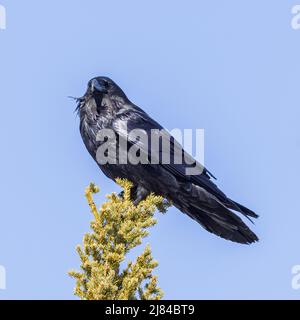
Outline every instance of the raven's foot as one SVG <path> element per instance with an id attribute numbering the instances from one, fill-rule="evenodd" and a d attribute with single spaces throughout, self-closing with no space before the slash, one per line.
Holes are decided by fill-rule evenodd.
<path id="1" fill-rule="evenodd" d="M 140 185 L 136 187 L 135 190 L 131 189 L 135 192 L 132 193 L 132 200 L 135 206 L 136 206 L 142 201 L 146 199 L 150 194 L 150 192 L 146 189 Z"/>

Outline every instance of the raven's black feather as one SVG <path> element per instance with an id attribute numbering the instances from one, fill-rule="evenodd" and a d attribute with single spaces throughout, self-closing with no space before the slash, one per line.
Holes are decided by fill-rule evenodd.
<path id="1" fill-rule="evenodd" d="M 143 195 L 134 200 L 139 201 L 152 192 L 163 196 L 173 202 L 176 207 L 202 225 L 206 230 L 226 239 L 236 242 L 246 244 L 258 241 L 257 237 L 237 215 L 229 209 L 237 211 L 248 217 L 258 217 L 255 213 L 249 209 L 228 198 L 211 180 L 212 175 L 204 166 L 201 174 L 194 176 L 187 176 L 185 173 L 188 166 L 184 163 L 179 165 L 171 162 L 170 164 L 140 164 L 136 165 L 128 164 L 112 164 L 98 165 L 110 179 L 125 178 L 133 182 L 135 187 L 135 194 Z M 122 90 L 110 79 L 103 76 L 90 80 L 86 94 L 81 98 L 77 99 L 80 118 L 80 131 L 84 142 L 91 156 L 96 160 L 97 149 L 100 145 L 96 138 L 99 129 L 113 129 L 119 140 L 125 138 L 128 142 L 128 149 L 137 142 L 129 140 L 128 133 L 134 129 L 142 129 L 149 133 L 154 129 L 164 129 L 140 108 L 131 103 Z M 150 158 L 150 144 L 144 145 L 138 141 L 141 151 Z M 171 153 L 176 148 L 177 141 L 171 136 Z M 169 139 L 170 135 L 165 131 L 164 138 Z M 195 161 L 195 165 L 201 168 L 201 164 Z M 94 91 L 95 86 L 101 89 Z"/>

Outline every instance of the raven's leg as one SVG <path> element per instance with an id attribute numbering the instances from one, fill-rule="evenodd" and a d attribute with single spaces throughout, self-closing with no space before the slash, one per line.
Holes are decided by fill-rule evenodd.
<path id="1" fill-rule="evenodd" d="M 139 186 L 135 187 L 135 192 L 132 192 L 131 197 L 134 204 L 136 206 L 142 201 L 146 199 L 149 194 L 150 196 L 150 192 L 142 186 L 138 185 Z"/>

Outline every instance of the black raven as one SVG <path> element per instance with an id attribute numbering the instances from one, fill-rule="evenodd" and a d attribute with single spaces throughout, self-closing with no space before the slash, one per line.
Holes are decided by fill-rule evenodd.
<path id="1" fill-rule="evenodd" d="M 228 240 L 244 244 L 248 244 L 258 241 L 257 237 L 247 226 L 232 210 L 239 212 L 247 217 L 258 217 L 254 212 L 227 197 L 211 180 L 214 176 L 194 159 L 194 166 L 203 169 L 196 175 L 187 175 L 186 170 L 191 164 L 185 162 L 178 164 L 173 161 L 167 163 L 161 162 L 161 143 L 159 149 L 159 163 L 124 163 L 119 161 L 122 152 L 137 144 L 140 151 L 150 159 L 150 145 L 137 139 L 133 141 L 127 133 L 134 129 L 138 129 L 149 134 L 153 129 L 163 130 L 162 126 L 155 121 L 141 109 L 132 103 L 118 85 L 107 77 L 96 77 L 89 81 L 87 90 L 84 96 L 77 99 L 78 104 L 77 109 L 80 116 L 80 133 L 87 149 L 106 176 L 111 179 L 122 178 L 130 180 L 134 185 L 132 192 L 132 196 L 136 203 L 142 200 L 152 192 L 162 196 L 169 200 L 180 210 L 202 225 L 208 231 Z M 105 142 L 107 148 L 110 142 L 106 139 L 101 140 L 96 136 L 104 129 L 109 129 L 115 134 L 116 138 L 109 147 L 120 150 L 116 154 L 116 160 L 108 163 L 99 163 L 97 156 L 97 151 Z M 177 147 L 177 141 L 165 131 L 161 138 L 170 140 L 170 152 L 174 157 L 174 151 Z M 126 149 L 119 148 L 121 141 L 127 140 Z M 186 156 L 185 150 L 181 153 Z M 107 151 L 105 155 L 109 157 Z"/>

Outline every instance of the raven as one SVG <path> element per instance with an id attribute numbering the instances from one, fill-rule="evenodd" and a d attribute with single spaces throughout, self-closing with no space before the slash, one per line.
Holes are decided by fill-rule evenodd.
<path id="1" fill-rule="evenodd" d="M 163 196 L 181 211 L 195 220 L 208 231 L 225 239 L 242 244 L 248 244 L 258 241 L 258 238 L 238 216 L 232 210 L 240 213 L 251 221 L 249 217 L 257 218 L 259 216 L 249 209 L 227 197 L 212 181 L 213 175 L 194 159 L 194 165 L 202 170 L 196 175 L 187 175 L 186 170 L 190 164 L 184 163 L 178 164 L 171 160 L 169 164 L 161 161 L 161 156 L 157 164 L 147 163 L 120 163 L 120 152 L 127 151 L 131 147 L 138 143 L 141 152 L 150 158 L 150 146 L 142 141 L 133 141 L 128 134 L 129 130 L 140 129 L 147 133 L 155 129 L 164 130 L 161 126 L 140 108 L 132 103 L 118 85 L 108 77 L 96 77 L 89 81 L 86 93 L 81 98 L 77 98 L 78 105 L 76 109 L 80 117 L 80 132 L 84 143 L 88 151 L 106 176 L 114 180 L 118 178 L 129 179 L 133 184 L 132 197 L 137 204 L 151 193 Z M 97 134 L 104 129 L 108 129 L 114 132 L 116 140 L 111 143 L 110 147 L 117 149 L 123 140 L 127 141 L 126 150 L 120 150 L 116 155 L 116 162 L 100 163 L 97 159 L 97 149 L 105 143 L 109 146 L 109 141 L 98 139 Z M 178 142 L 165 131 L 161 138 L 170 140 L 170 152 L 174 157 L 174 151 L 178 146 Z M 188 155 L 182 149 L 183 156 Z M 159 149 L 160 155 L 163 151 Z"/>

